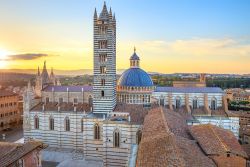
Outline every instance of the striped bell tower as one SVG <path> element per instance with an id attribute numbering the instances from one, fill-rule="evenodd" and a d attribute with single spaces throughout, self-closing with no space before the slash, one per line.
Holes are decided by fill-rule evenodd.
<path id="1" fill-rule="evenodd" d="M 95 9 L 94 15 L 94 71 L 93 94 L 93 113 L 107 113 L 113 111 L 116 104 L 116 23 L 115 16 L 112 14 L 111 7 L 109 12 L 108 12 L 105 1 L 103 7 L 103 8 L 99 16 L 99 18 Z"/>

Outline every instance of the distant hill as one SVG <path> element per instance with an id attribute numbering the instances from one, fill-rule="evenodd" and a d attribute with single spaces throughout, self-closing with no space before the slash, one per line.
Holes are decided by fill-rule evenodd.
<path id="1" fill-rule="evenodd" d="M 93 73 L 93 69 L 87 69 L 71 70 L 60 70 L 54 69 L 54 73 L 57 75 L 71 75 L 75 76 L 80 75 L 86 75 L 84 74 L 92 75 Z M 14 73 L 31 74 L 35 74 L 37 73 L 37 69 L 0 69 L 0 73 Z M 121 74 L 124 70 L 125 69 L 118 69 L 117 72 L 117 74 Z M 50 70 L 47 71 L 50 73 Z"/>

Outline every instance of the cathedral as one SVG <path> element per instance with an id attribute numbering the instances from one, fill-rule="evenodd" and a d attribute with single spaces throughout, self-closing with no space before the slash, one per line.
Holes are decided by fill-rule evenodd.
<path id="1" fill-rule="evenodd" d="M 76 150 L 81 153 L 86 157 L 92 157 L 101 160 L 104 166 L 128 166 L 137 149 L 142 137 L 143 121 L 148 112 L 160 106 L 164 107 L 173 112 L 180 112 L 190 116 L 189 125 L 197 124 L 210 123 L 232 130 L 236 136 L 239 124 L 237 119 L 228 117 L 225 96 L 223 90 L 219 88 L 202 86 L 198 87 L 192 85 L 176 87 L 159 87 L 153 84 L 152 80 L 149 74 L 140 67 L 140 58 L 135 48 L 130 59 L 130 68 L 123 72 L 120 78 L 116 81 L 116 19 L 110 8 L 108 12 L 105 2 L 103 8 L 99 15 L 95 9 L 93 19 L 94 39 L 93 43 L 94 53 L 93 85 L 73 86 L 62 86 L 52 70 L 50 75 L 48 74 L 45 61 L 42 73 L 38 70 L 34 89 L 29 83 L 24 96 L 24 135 L 25 141 L 32 139 L 40 140 L 51 147 L 60 148 L 68 148 Z"/>

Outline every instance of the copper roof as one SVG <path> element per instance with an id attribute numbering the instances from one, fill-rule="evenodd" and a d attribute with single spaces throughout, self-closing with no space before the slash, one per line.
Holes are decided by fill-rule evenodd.
<path id="1" fill-rule="evenodd" d="M 1 152 L 0 157 L 0 166 L 8 166 L 10 165 L 27 154 L 36 149 L 39 148 L 41 149 L 43 146 L 44 145 L 40 142 L 34 141 L 30 141 L 24 144 L 22 144 L 10 143 L 0 142 L 0 148 Z"/>
<path id="2" fill-rule="evenodd" d="M 192 135 L 197 141 L 203 150 L 207 155 L 218 155 L 227 153 L 231 153 L 239 155 L 243 157 L 247 157 L 247 155 L 244 151 L 234 135 L 231 131 L 227 130 L 224 129 L 214 125 L 208 124 L 204 124 L 206 125 L 197 125 L 190 127 L 190 131 Z"/>
<path id="3" fill-rule="evenodd" d="M 145 118 L 143 128 L 142 135 L 142 139 L 139 146 L 137 160 L 137 165 L 135 166 L 142 167 L 159 167 L 163 166 L 170 167 L 170 166 L 187 167 L 191 166 L 194 167 L 214 167 L 215 165 L 211 159 L 204 155 L 194 140 L 191 140 L 174 134 L 169 126 L 170 123 L 166 120 L 167 114 L 165 114 L 162 108 L 156 108 L 151 110 Z M 180 121 L 178 116 L 176 116 L 176 123 Z M 174 116 L 173 114 L 173 119 L 175 119 Z"/>

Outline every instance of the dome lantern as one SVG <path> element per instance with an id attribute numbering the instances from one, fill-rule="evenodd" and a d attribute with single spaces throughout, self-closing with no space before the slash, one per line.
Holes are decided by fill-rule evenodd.
<path id="1" fill-rule="evenodd" d="M 139 68 L 140 59 L 138 55 L 136 53 L 136 49 L 134 46 L 134 53 L 133 54 L 130 58 L 130 67 L 133 68 Z"/>

